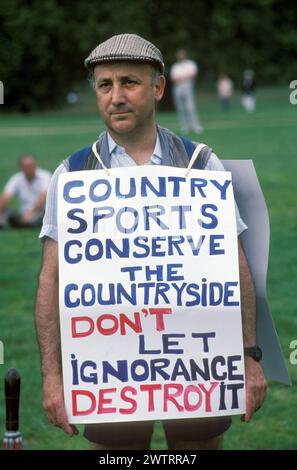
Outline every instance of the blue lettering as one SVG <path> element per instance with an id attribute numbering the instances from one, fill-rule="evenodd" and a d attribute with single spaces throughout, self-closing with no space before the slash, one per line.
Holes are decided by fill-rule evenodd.
<path id="1" fill-rule="evenodd" d="M 110 206 L 103 206 L 105 207 L 95 208 L 93 210 L 93 233 L 97 233 L 99 230 L 99 220 L 109 218 L 113 216 L 115 212 L 114 208 Z"/>
<path id="2" fill-rule="evenodd" d="M 139 354 L 160 354 L 161 352 L 161 350 L 159 349 L 152 350 L 146 349 L 145 340 L 145 336 L 143 335 L 139 335 Z"/>
<path id="3" fill-rule="evenodd" d="M 130 188 L 128 193 L 124 194 L 120 191 L 120 188 L 121 178 L 116 178 L 115 183 L 115 195 L 119 198 L 130 198 L 135 197 L 136 193 L 136 189 L 135 178 L 130 178 Z"/>
<path id="4" fill-rule="evenodd" d="M 209 303 L 211 306 L 215 306 L 221 304 L 223 296 L 224 289 L 222 284 L 217 282 L 212 282 L 209 287 L 210 291 L 209 296 Z M 216 291 L 217 289 L 217 298 L 215 298 Z"/>
<path id="5" fill-rule="evenodd" d="M 84 202 L 86 198 L 85 197 L 84 195 L 74 197 L 70 195 L 70 191 L 74 188 L 82 187 L 84 186 L 84 182 L 80 180 L 72 180 L 74 181 L 67 182 L 64 187 L 63 190 L 63 197 L 65 201 L 71 204 L 75 204 Z"/>
<path id="6" fill-rule="evenodd" d="M 131 266 L 126 267 L 122 267 L 121 269 L 121 272 L 128 272 L 129 276 L 129 280 L 131 281 L 135 281 L 136 278 L 135 273 L 137 271 L 141 271 L 142 269 L 142 267 L 140 266 Z"/>
<path id="7" fill-rule="evenodd" d="M 147 380 L 149 376 L 149 366 L 147 362 L 144 360 L 140 359 L 132 362 L 131 367 L 131 378 L 137 382 L 141 382 Z M 143 371 L 142 373 L 137 369 L 139 368 L 143 367 Z"/>
<path id="8" fill-rule="evenodd" d="M 191 212 L 192 209 L 191 206 L 171 206 L 172 213 L 173 212 L 177 212 L 179 217 L 179 229 L 185 229 L 186 227 L 186 222 L 185 215 L 187 212 Z"/>
<path id="9" fill-rule="evenodd" d="M 133 255 L 134 258 L 143 258 L 149 256 L 150 252 L 150 249 L 148 245 L 147 246 L 148 240 L 148 238 L 146 237 L 140 236 L 135 238 L 134 243 L 135 247 L 140 248 L 144 251 L 143 252 L 133 251 L 132 255 Z"/>
<path id="10" fill-rule="evenodd" d="M 81 295 L 81 304 L 84 306 L 90 306 L 95 304 L 96 296 L 95 289 L 93 285 L 87 283 L 82 286 Z"/>
<path id="11" fill-rule="evenodd" d="M 186 334 L 163 334 L 162 336 L 163 350 L 164 354 L 183 354 L 184 350 L 182 349 L 175 349 L 171 347 L 176 346 L 180 345 L 179 344 L 179 341 L 174 341 L 171 339 L 178 338 L 184 338 Z"/>
<path id="12" fill-rule="evenodd" d="M 108 383 L 109 381 L 109 376 L 115 377 L 119 380 L 123 382 L 127 382 L 128 380 L 128 373 L 127 360 L 118 360 L 117 363 L 117 369 L 114 368 L 110 363 L 106 361 L 102 361 L 102 379 L 103 383 Z"/>
<path id="13" fill-rule="evenodd" d="M 160 227 L 164 230 L 169 230 L 169 228 L 167 225 L 163 223 L 159 217 L 160 215 L 164 215 L 166 211 L 164 206 L 157 205 L 153 205 L 151 206 L 147 206 L 143 207 L 144 223 L 144 230 L 151 230 L 151 228 L 150 219 L 151 219 Z"/>
<path id="14" fill-rule="evenodd" d="M 92 370 L 96 371 L 96 363 L 90 360 L 86 360 L 88 361 L 84 361 L 81 366 L 80 371 L 81 380 L 84 382 L 96 384 L 98 384 L 98 380 L 97 373 L 90 373 L 89 375 L 85 375 L 85 371 L 89 366 Z"/>
<path id="15" fill-rule="evenodd" d="M 156 281 L 162 281 L 163 279 L 163 265 L 158 265 L 154 268 L 149 266 L 145 266 L 145 270 L 146 280 L 152 280 L 152 276 L 156 276 Z"/>
<path id="16" fill-rule="evenodd" d="M 74 355 L 72 352 L 71 357 L 72 374 L 73 378 L 72 383 L 73 385 L 77 385 L 79 384 L 78 373 L 77 360 L 75 354 Z"/>
<path id="17" fill-rule="evenodd" d="M 203 351 L 204 353 L 208 353 L 209 352 L 209 348 L 208 339 L 213 338 L 215 338 L 216 334 L 215 332 L 210 332 L 208 333 L 192 333 L 191 337 L 192 336 L 194 338 L 202 338 L 203 340 Z"/>
<path id="18" fill-rule="evenodd" d="M 153 237 L 152 239 L 151 256 L 156 257 L 161 257 L 165 256 L 165 251 L 161 249 L 162 245 L 163 244 L 159 243 L 166 240 L 166 237 Z"/>
<path id="19" fill-rule="evenodd" d="M 102 258 L 103 254 L 103 246 L 101 241 L 97 239 L 93 238 L 93 239 L 88 240 L 86 244 L 85 254 L 86 260 L 90 261 L 94 261 Z"/>
<path id="20" fill-rule="evenodd" d="M 159 177 L 158 180 L 159 186 L 157 189 L 150 180 L 146 177 L 142 177 L 141 182 L 141 196 L 143 197 L 147 197 L 148 195 L 148 189 L 154 194 L 158 196 L 159 197 L 166 197 L 166 190 L 165 177 Z"/>
<path id="21" fill-rule="evenodd" d="M 78 299 L 74 300 L 76 301 L 71 301 L 70 296 L 71 292 L 73 291 L 77 291 L 78 289 L 78 285 L 73 283 L 65 286 L 64 297 L 64 302 L 66 307 L 72 308 L 76 307 L 80 305 L 80 300 Z"/>
<path id="22" fill-rule="evenodd" d="M 221 200 L 226 200 L 226 193 L 227 189 L 229 186 L 231 182 L 231 180 L 226 180 L 223 185 L 223 187 L 218 181 L 214 180 L 210 180 L 215 187 L 220 190 L 220 196 Z"/>
<path id="23" fill-rule="evenodd" d="M 192 236 L 187 236 L 187 240 L 192 250 L 192 252 L 194 256 L 198 256 L 202 245 L 205 239 L 205 235 L 201 235 L 203 236 L 200 236 L 196 245 L 194 245 L 194 242 Z"/>
<path id="24" fill-rule="evenodd" d="M 176 281 L 180 280 L 184 280 L 184 276 L 182 275 L 178 275 L 177 272 L 178 269 L 182 269 L 183 268 L 183 264 L 181 263 L 177 264 L 168 264 L 167 267 L 167 281 L 172 281 L 176 280 Z"/>
<path id="25" fill-rule="evenodd" d="M 186 381 L 190 381 L 192 379 L 191 378 L 183 361 L 181 358 L 178 358 L 175 363 L 173 369 L 171 376 L 171 380 L 174 381 L 176 381 L 177 377 L 182 376 Z"/>
<path id="26" fill-rule="evenodd" d="M 211 371 L 213 379 L 218 380 L 224 380 L 227 378 L 227 374 L 228 373 L 224 372 L 220 374 L 219 373 L 217 369 L 218 365 L 224 366 L 226 363 L 226 361 L 224 357 L 222 356 L 218 356 L 214 357 L 211 363 Z"/>
<path id="27" fill-rule="evenodd" d="M 116 223 L 118 230 L 122 233 L 127 233 L 129 234 L 135 232 L 138 226 L 139 220 L 139 216 L 137 211 L 131 207 L 122 207 L 118 212 L 116 216 Z M 130 228 L 124 227 L 122 223 L 122 215 L 128 213 L 132 214 L 132 224 Z"/>
<path id="28" fill-rule="evenodd" d="M 76 215 L 76 213 L 79 213 L 84 214 L 84 210 L 82 209 L 73 209 L 69 211 L 68 210 L 67 217 L 71 220 L 73 220 L 79 223 L 79 224 L 78 228 L 74 229 L 75 228 L 70 228 L 66 231 L 69 233 L 81 233 L 87 230 L 87 222 L 82 218 Z"/>
<path id="29" fill-rule="evenodd" d="M 210 255 L 218 255 L 226 253 L 224 249 L 219 249 L 220 247 L 220 242 L 215 241 L 218 240 L 224 240 L 224 235 L 210 235 Z"/>
<path id="30" fill-rule="evenodd" d="M 74 258 L 74 256 L 71 257 L 69 252 L 71 247 L 74 245 L 74 246 L 78 246 L 80 248 L 82 247 L 82 243 L 78 240 L 73 240 L 66 242 L 64 248 L 64 257 L 66 262 L 70 264 L 75 264 L 81 261 L 82 257 L 82 255 L 81 254 L 77 254 Z"/>
<path id="31" fill-rule="evenodd" d="M 89 194 L 91 201 L 95 202 L 99 202 L 104 201 L 109 198 L 109 197 L 111 193 L 111 185 L 109 181 L 102 179 L 98 179 L 93 182 L 90 187 Z M 95 190 L 99 187 L 99 188 L 102 192 L 103 193 L 101 195 L 95 194 Z"/>
<path id="32" fill-rule="evenodd" d="M 211 220 L 208 224 L 204 222 L 200 219 L 198 219 L 198 223 L 202 228 L 211 229 L 215 228 L 218 224 L 218 221 L 215 215 L 211 213 L 208 212 L 208 208 L 209 209 L 213 211 L 217 211 L 218 209 L 216 205 L 212 204 L 205 204 L 201 206 L 201 214 Z"/>
<path id="33" fill-rule="evenodd" d="M 182 304 L 182 292 L 183 292 L 187 285 L 187 283 L 185 282 L 180 285 L 182 286 L 178 286 L 174 281 L 172 284 L 172 287 L 176 290 L 177 294 L 177 298 L 176 301 L 178 306 L 181 306 Z"/>
<path id="34" fill-rule="evenodd" d="M 233 362 L 239 361 L 241 360 L 241 356 L 239 355 L 235 355 L 233 356 L 229 356 L 227 360 L 228 374 L 228 379 L 231 380 L 239 380 L 243 381 L 244 379 L 243 374 L 234 374 L 234 371 L 238 371 L 238 366 L 233 364 Z"/>
<path id="35" fill-rule="evenodd" d="M 199 285 L 194 283 L 193 283 L 186 285 L 186 293 L 194 298 L 192 301 L 186 301 L 185 305 L 190 307 L 191 306 L 195 306 L 200 304 L 200 295 L 198 291 L 199 291 Z"/>
<path id="36" fill-rule="evenodd" d="M 196 189 L 197 189 L 201 197 L 205 198 L 206 196 L 206 195 L 202 188 L 206 186 L 207 186 L 207 180 L 206 180 L 202 178 L 191 178 L 191 197 L 194 197 L 196 194 Z"/>
<path id="37" fill-rule="evenodd" d="M 180 194 L 180 183 L 185 183 L 187 178 L 183 177 L 173 176 L 175 177 L 168 177 L 168 181 L 169 183 L 173 183 L 173 197 L 178 197 Z"/>
<path id="38" fill-rule="evenodd" d="M 112 252 L 116 253 L 117 256 L 121 258 L 129 258 L 130 252 L 130 248 L 129 239 L 127 238 L 123 238 L 122 241 L 122 247 L 120 248 L 115 244 L 113 240 L 109 239 L 106 240 L 106 259 L 111 259 L 112 257 Z"/>
<path id="39" fill-rule="evenodd" d="M 236 287 L 238 284 L 238 282 L 226 282 L 225 284 L 224 301 L 224 305 L 227 306 L 238 306 L 240 302 L 236 301 L 229 301 L 229 297 L 232 297 L 234 294 L 234 290 L 230 288 L 233 286 Z"/>

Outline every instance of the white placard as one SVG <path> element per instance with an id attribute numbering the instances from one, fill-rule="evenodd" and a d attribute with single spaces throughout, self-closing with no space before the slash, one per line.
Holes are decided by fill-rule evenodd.
<path id="1" fill-rule="evenodd" d="M 186 178 L 184 169 L 161 166 L 136 166 L 111 169 L 108 174 L 102 170 L 66 173 L 60 176 L 58 195 L 60 314 L 64 386 L 66 409 L 71 423 L 86 423 L 205 417 L 240 414 L 245 412 L 245 393 L 236 224 L 231 172 L 192 170 Z"/>

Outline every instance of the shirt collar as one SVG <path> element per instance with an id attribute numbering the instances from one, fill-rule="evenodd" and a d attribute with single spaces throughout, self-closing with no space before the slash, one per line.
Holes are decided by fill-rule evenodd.
<path id="1" fill-rule="evenodd" d="M 111 134 L 107 133 L 109 151 L 109 155 L 111 158 L 112 154 L 126 154 L 127 156 L 125 149 L 121 146 L 116 143 L 110 135 Z M 150 158 L 151 161 L 154 161 L 154 157 L 156 157 L 162 161 L 163 157 L 159 136 L 157 132 L 157 137 L 155 147 L 153 153 Z"/>

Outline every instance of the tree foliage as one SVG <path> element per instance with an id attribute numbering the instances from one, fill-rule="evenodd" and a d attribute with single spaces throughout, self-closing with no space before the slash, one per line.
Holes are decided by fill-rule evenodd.
<path id="1" fill-rule="evenodd" d="M 226 71 L 238 82 L 241 77 L 243 69 L 248 67 L 255 69 L 258 82 L 267 83 L 288 82 L 297 78 L 297 10 L 293 2 L 286 0 L 198 0 L 194 1 L 166 0 L 113 0 L 104 3 L 97 0 L 82 1 L 60 0 L 1 0 L 0 7 L 0 79 L 4 84 L 6 106 L 26 111 L 33 109 L 51 107 L 59 103 L 75 83 L 87 79 L 82 61 L 97 44 L 114 34 L 125 32 L 135 32 L 152 41 L 162 50 L 168 70 L 170 65 L 175 59 L 175 50 L 180 47 L 185 47 L 191 57 L 199 63 L 202 79 L 215 79 L 220 71 Z"/>

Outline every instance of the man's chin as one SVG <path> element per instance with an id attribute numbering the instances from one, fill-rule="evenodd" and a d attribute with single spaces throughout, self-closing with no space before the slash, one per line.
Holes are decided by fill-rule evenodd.
<path id="1" fill-rule="evenodd" d="M 112 124 L 108 126 L 111 131 L 118 134 L 125 134 L 129 133 L 134 130 L 134 125 L 132 125 L 126 122 L 122 121 L 121 122 L 113 123 Z"/>

